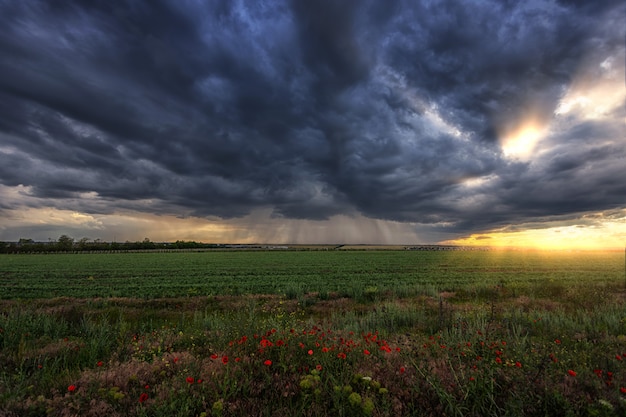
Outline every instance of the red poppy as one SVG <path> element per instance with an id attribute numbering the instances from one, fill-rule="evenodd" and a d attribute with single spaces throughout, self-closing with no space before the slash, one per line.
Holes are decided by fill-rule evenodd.
<path id="1" fill-rule="evenodd" d="M 102 367 L 103 366 L 103 362 L 102 361 L 98 361 L 97 364 L 98 367 Z"/>
<path id="2" fill-rule="evenodd" d="M 577 373 L 574 371 L 570 369 L 570 370 L 567 371 L 568 374 L 573 377 L 576 377 Z"/>
<path id="3" fill-rule="evenodd" d="M 190 376 L 186 378 L 187 383 L 192 384 L 196 381 L 195 380 L 193 377 Z"/>
<path id="4" fill-rule="evenodd" d="M 265 360 L 264 363 L 265 366 L 270 366 L 272 365 L 272 361 L 268 359 L 269 360 Z"/>
<path id="5" fill-rule="evenodd" d="M 228 358 L 227 356 L 223 356 L 222 358 L 222 362 L 223 364 L 227 364 L 228 362 Z"/>
<path id="6" fill-rule="evenodd" d="M 500 364 L 502 363 L 502 359 L 500 357 L 496 357 L 495 359 L 496 363 Z"/>
<path id="7" fill-rule="evenodd" d="M 342 352 L 341 352 L 337 354 L 337 357 L 341 359 L 346 359 L 346 354 Z"/>
<path id="8" fill-rule="evenodd" d="M 311 349 L 307 351 L 308 355 L 313 355 L 313 353 L 314 353 L 312 349 Z"/>
<path id="9" fill-rule="evenodd" d="M 197 382 L 197 384 L 202 384 L 203 383 L 203 379 L 199 379 L 195 382 Z"/>
<path id="10" fill-rule="evenodd" d="M 363 353 L 366 355 L 370 355 L 370 351 L 366 349 L 364 349 Z"/>
<path id="11" fill-rule="evenodd" d="M 516 367 L 521 368 L 522 366 L 522 365 L 518 360 L 515 364 Z"/>
<path id="12" fill-rule="evenodd" d="M 174 363 L 177 363 L 179 360 L 178 356 L 177 358 L 176 356 L 173 360 Z"/>
<path id="13" fill-rule="evenodd" d="M 241 358 L 237 357 L 235 358 L 235 362 L 240 362 L 241 360 Z"/>
<path id="14" fill-rule="evenodd" d="M 70 392 L 74 392 L 76 390 L 76 386 L 73 384 L 68 386 L 68 391 Z"/>
<path id="15" fill-rule="evenodd" d="M 621 386 L 620 391 L 622 394 L 626 394 L 626 387 L 622 387 Z"/>
<path id="16" fill-rule="evenodd" d="M 321 364 L 320 364 L 316 365 L 316 367 L 317 371 L 321 371 L 323 369 Z"/>
<path id="17" fill-rule="evenodd" d="M 138 403 L 144 403 L 149 397 L 148 393 L 145 393 L 145 392 L 141 394 L 138 401 L 140 402 Z"/>
<path id="18" fill-rule="evenodd" d="M 561 341 L 559 339 L 555 339 L 554 343 L 555 342 L 557 344 L 561 344 Z"/>
<path id="19" fill-rule="evenodd" d="M 406 370 L 405 367 L 400 367 L 399 372 L 401 373 L 399 374 L 403 374 Z"/>
<path id="20" fill-rule="evenodd" d="M 616 354 L 615 357 L 619 362 L 620 360 L 621 362 L 622 358 L 620 354 Z"/>
<path id="21" fill-rule="evenodd" d="M 213 354 L 209 357 L 213 360 L 219 359 L 218 358 L 219 356 L 217 354 Z"/>

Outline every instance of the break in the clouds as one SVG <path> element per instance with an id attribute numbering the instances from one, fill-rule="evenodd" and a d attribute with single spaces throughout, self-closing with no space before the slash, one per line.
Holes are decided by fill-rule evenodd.
<path id="1" fill-rule="evenodd" d="M 42 228 L 48 233 L 87 226 L 93 236 L 120 215 L 182 217 L 242 228 L 269 224 L 315 228 L 328 221 L 327 239 L 336 239 L 331 226 L 345 221 L 373 225 L 383 222 L 397 232 L 405 225 L 422 241 L 467 235 L 485 230 L 626 209 L 626 93 L 624 83 L 626 8 L 623 2 L 515 1 L 203 1 L 61 2 L 0 0 L 0 210 L 5 220 L 0 225 L 0 237 L 17 233 L 11 218 L 31 210 L 38 218 L 18 232 L 24 234 Z M 86 216 L 62 221 L 46 220 L 46 211 Z M 256 236 L 280 240 L 266 229 Z"/>

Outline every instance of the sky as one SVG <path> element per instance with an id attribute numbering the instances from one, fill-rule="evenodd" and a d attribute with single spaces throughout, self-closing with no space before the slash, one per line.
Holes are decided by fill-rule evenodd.
<path id="1" fill-rule="evenodd" d="M 438 0 L 202 1 L 198 0 L 72 1 L 0 1 L 0 240 L 55 240 L 61 235 L 110 241 L 159 241 L 192 240 L 217 243 L 299 243 L 448 244 L 539 247 L 618 248 L 626 247 L 626 4 L 622 0 L 574 1 Z"/>

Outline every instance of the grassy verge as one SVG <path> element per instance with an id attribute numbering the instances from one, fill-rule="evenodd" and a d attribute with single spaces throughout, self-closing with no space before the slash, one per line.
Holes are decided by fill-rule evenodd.
<path id="1" fill-rule="evenodd" d="M 308 292 L 299 284 L 287 288 L 283 295 L 214 296 L 155 299 L 134 298 L 3 300 L 0 318 L 0 415 L 17 416 L 247 416 L 251 415 L 356 416 L 503 416 L 606 416 L 626 414 L 626 313 L 624 289 L 616 283 L 606 282 L 575 286 L 552 283 L 509 282 L 470 288 L 466 286 L 440 291 L 425 285 L 420 291 L 390 291 L 372 287 L 349 293 L 328 291 Z"/>

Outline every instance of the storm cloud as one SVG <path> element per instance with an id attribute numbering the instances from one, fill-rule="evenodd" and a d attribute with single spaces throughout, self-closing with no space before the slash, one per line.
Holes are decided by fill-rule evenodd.
<path id="1" fill-rule="evenodd" d="M 3 190 L 16 189 L 25 199 L 1 197 L 0 210 L 45 207 L 104 215 L 126 210 L 149 214 L 234 220 L 265 210 L 278 219 L 324 220 L 343 215 L 444 228 L 459 235 L 510 225 L 626 208 L 626 162 L 624 70 L 625 6 L 622 1 L 573 2 L 557 1 L 314 1 L 210 1 L 56 2 L 34 1 L 0 1 L 0 182 Z M 530 125 L 534 135 L 518 138 L 521 150 L 510 144 Z"/>

